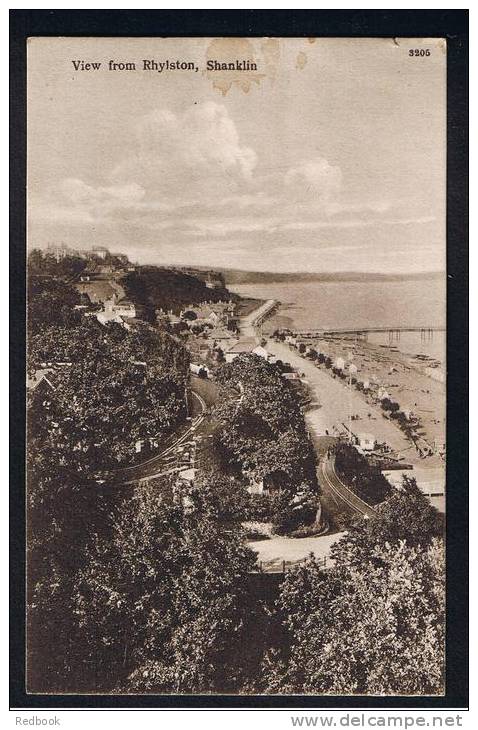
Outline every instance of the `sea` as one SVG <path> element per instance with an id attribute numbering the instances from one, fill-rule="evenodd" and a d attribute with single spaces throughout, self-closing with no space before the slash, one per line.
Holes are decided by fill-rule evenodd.
<path id="1" fill-rule="evenodd" d="M 446 327 L 446 281 L 444 277 L 385 281 L 327 281 L 228 285 L 229 289 L 242 296 L 260 299 L 275 299 L 283 303 L 278 314 L 290 319 L 290 328 L 301 330 L 320 328 L 330 329 L 339 328 L 359 329 L 363 327 Z M 399 339 L 390 340 L 388 333 L 369 334 L 369 341 L 380 345 L 396 347 L 399 351 L 412 356 L 426 355 L 444 365 L 446 348 L 446 336 L 444 332 L 434 332 L 430 334 L 401 332 Z"/>

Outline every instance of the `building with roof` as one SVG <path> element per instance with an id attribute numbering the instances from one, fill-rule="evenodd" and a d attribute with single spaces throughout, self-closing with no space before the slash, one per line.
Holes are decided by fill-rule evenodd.
<path id="1" fill-rule="evenodd" d="M 63 244 L 48 244 L 46 251 L 47 255 L 54 257 L 57 263 L 66 257 L 74 255 L 77 253 L 74 251 L 69 249 L 68 245 L 61 243 Z"/>
<path id="2" fill-rule="evenodd" d="M 268 352 L 265 348 L 260 345 L 258 345 L 252 350 L 253 354 L 257 355 L 262 358 L 268 360 L 269 356 Z"/>
<path id="3" fill-rule="evenodd" d="M 373 451 L 375 448 L 376 440 L 373 434 L 365 432 L 358 433 L 358 444 L 359 448 L 363 451 Z"/>
<path id="4" fill-rule="evenodd" d="M 56 390 L 55 376 L 55 372 L 53 368 L 40 368 L 28 377 L 26 381 L 27 391 L 34 392 L 50 392 Z"/>
<path id="5" fill-rule="evenodd" d="M 411 470 L 385 470 L 381 472 L 395 488 L 400 489 L 402 480 L 405 475 L 416 480 L 417 485 L 422 493 L 427 497 L 431 504 L 437 508 L 440 512 L 445 512 L 445 471 L 443 467 L 415 467 Z"/>
<path id="6" fill-rule="evenodd" d="M 235 358 L 241 355 L 248 354 L 252 354 L 254 350 L 257 346 L 257 344 L 253 338 L 246 338 L 241 340 L 234 345 L 226 351 L 225 356 L 226 362 L 230 363 L 234 361 Z"/>
<path id="7" fill-rule="evenodd" d="M 92 247 L 92 254 L 104 260 L 109 254 L 109 252 L 107 248 L 100 246 L 96 246 Z"/>

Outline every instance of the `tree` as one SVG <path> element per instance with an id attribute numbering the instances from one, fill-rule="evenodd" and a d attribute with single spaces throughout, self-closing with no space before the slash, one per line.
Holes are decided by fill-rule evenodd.
<path id="1" fill-rule="evenodd" d="M 373 506 L 384 501 L 391 492 L 391 486 L 378 467 L 369 463 L 368 459 L 363 455 L 359 453 L 355 447 L 345 442 L 341 442 L 336 446 L 335 453 L 335 464 L 336 470 L 347 486 L 362 499 Z"/>
<path id="2" fill-rule="evenodd" d="M 101 669 L 100 686 L 113 676 L 121 683 L 119 689 L 137 692 L 194 692 L 235 691 L 251 678 L 251 665 L 256 671 L 260 658 L 248 637 L 261 617 L 261 610 L 250 593 L 248 577 L 256 557 L 243 543 L 239 528 L 221 526 L 217 500 L 206 480 L 199 489 L 186 489 L 170 482 L 137 489 L 132 499 L 127 499 L 116 512 L 110 538 L 95 540 L 92 545 L 88 564 L 81 573 L 77 598 L 77 613 L 85 644 Z"/>
<path id="3" fill-rule="evenodd" d="M 341 553 L 340 544 L 335 556 L 335 567 L 324 571 L 314 559 L 287 575 L 281 589 L 280 606 L 290 633 L 290 647 L 287 653 L 270 655 L 264 668 L 266 691 L 293 694 L 368 694 L 377 695 L 440 694 L 444 685 L 444 566 L 442 542 L 435 537 L 425 551 L 401 541 L 392 545 L 386 542 L 377 544 L 365 560 L 350 562 L 348 549 Z"/>
<path id="4" fill-rule="evenodd" d="M 197 319 L 197 313 L 191 310 L 187 310 L 182 315 L 184 319 L 191 321 L 193 321 Z"/>
<path id="5" fill-rule="evenodd" d="M 387 499 L 381 504 L 376 507 L 376 516 L 365 521 L 361 521 L 360 525 L 350 531 L 348 539 L 355 539 L 355 534 L 361 544 L 365 544 L 365 550 L 375 543 L 384 541 L 397 542 L 404 539 L 409 546 L 427 546 L 433 538 L 443 538 L 444 532 L 444 516 L 434 507 L 430 504 L 428 499 L 419 489 L 415 479 L 404 476 L 400 487 L 393 489 Z"/>
<path id="6" fill-rule="evenodd" d="M 77 276 L 86 266 L 86 261 L 75 254 L 68 255 L 58 260 L 53 256 L 48 253 L 44 253 L 39 249 L 32 249 L 28 257 L 28 268 L 29 274 L 36 274 L 49 275 L 55 277 L 69 278 Z"/>
<path id="7" fill-rule="evenodd" d="M 29 368 L 32 372 L 43 362 L 65 362 L 70 364 L 57 369 L 55 398 L 60 432 L 72 448 L 88 450 L 92 456 L 98 452 L 97 468 L 109 469 L 132 456 L 135 441 L 168 435 L 186 416 L 185 389 L 189 365 L 189 356 L 183 347 L 165 333 L 159 333 L 146 326 L 131 334 L 116 324 L 103 326 L 91 318 L 83 318 L 76 327 L 57 326 L 45 328 L 30 339 Z"/>
<path id="8" fill-rule="evenodd" d="M 274 693 L 387 694 L 438 694 L 443 690 L 444 672 L 444 617 L 445 570 L 442 520 L 419 491 L 413 479 L 405 479 L 402 490 L 394 490 L 388 499 L 378 508 L 376 518 L 359 520 L 331 549 L 332 565 L 326 569 L 314 559 L 288 574 L 282 586 L 277 609 L 288 632 L 281 646 L 266 655 L 257 691 Z"/>
<path id="9" fill-rule="evenodd" d="M 78 323 L 81 317 L 77 312 L 73 312 L 73 307 L 81 302 L 80 295 L 72 288 L 60 280 L 52 279 L 40 279 L 36 277 L 28 277 L 28 322 L 29 334 L 33 335 L 53 325 L 66 325 L 65 317 L 68 317 L 68 327 L 72 324 L 71 316 L 75 318 Z"/>
<path id="10" fill-rule="evenodd" d="M 314 455 L 308 436 L 298 394 L 291 385 L 283 380 L 280 368 L 254 355 L 237 357 L 233 364 L 225 364 L 216 374 L 216 380 L 225 387 L 242 392 L 239 401 L 229 398 L 220 400 L 215 412 L 221 426 L 218 439 L 225 463 L 249 474 L 256 479 L 266 479 L 275 489 L 286 489 L 294 494 L 304 483 L 317 490 Z"/>
<path id="11" fill-rule="evenodd" d="M 88 643 L 83 641 L 81 627 L 75 619 L 79 607 L 77 602 L 78 576 L 90 564 L 92 535 L 98 544 L 105 544 L 111 511 L 117 506 L 119 489 L 109 474 L 106 484 L 104 472 L 114 468 L 132 452 L 135 437 L 168 432 L 185 417 L 185 387 L 188 375 L 189 357 L 185 349 L 169 336 L 146 326 L 130 333 L 118 325 L 101 326 L 95 319 L 82 317 L 72 308 L 78 301 L 76 292 L 61 282 L 48 280 L 31 281 L 29 304 L 30 330 L 28 368 L 30 374 L 48 362 L 53 366 L 54 389 L 42 395 L 35 391 L 29 396 L 27 414 L 28 438 L 27 442 L 28 566 L 27 587 L 28 663 L 27 685 L 31 691 L 58 692 L 84 688 L 83 679 L 89 690 L 96 686 L 93 671 L 96 665 L 93 653 L 87 651 Z"/>
<path id="12" fill-rule="evenodd" d="M 85 560 L 85 547 L 91 531 L 102 530 L 111 506 L 110 500 L 114 492 L 103 492 L 93 477 L 89 453 L 71 447 L 55 425 L 58 415 L 54 398 L 49 405 L 33 397 L 28 409 L 27 471 L 27 507 L 28 511 L 27 536 L 27 592 L 28 662 L 27 685 L 30 692 L 66 692 L 73 684 L 77 689 L 81 689 L 82 645 L 76 630 L 72 600 L 76 573 Z"/>

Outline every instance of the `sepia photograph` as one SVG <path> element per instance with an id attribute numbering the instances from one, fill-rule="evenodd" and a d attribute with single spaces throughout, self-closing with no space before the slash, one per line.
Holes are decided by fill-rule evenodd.
<path id="1" fill-rule="evenodd" d="M 443 697 L 446 692 L 445 610 L 447 246 L 447 42 L 445 38 L 245 37 L 31 37 L 27 41 L 26 654 L 25 692 L 30 695 L 210 695 L 280 697 Z"/>

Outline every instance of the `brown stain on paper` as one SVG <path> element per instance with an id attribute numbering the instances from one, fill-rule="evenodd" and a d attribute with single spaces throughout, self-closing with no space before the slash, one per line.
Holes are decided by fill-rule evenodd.
<path id="1" fill-rule="evenodd" d="M 261 44 L 261 48 L 264 64 L 264 69 L 267 75 L 273 83 L 275 79 L 280 61 L 280 40 L 276 38 L 265 38 Z"/>
<path id="2" fill-rule="evenodd" d="M 256 60 L 253 44 L 246 38 L 219 38 L 211 41 L 206 51 L 206 61 L 216 61 L 220 63 L 233 63 L 237 60 L 246 61 L 257 64 L 259 70 L 261 64 Z M 253 84 L 259 85 L 266 75 L 258 70 L 240 71 L 233 70 L 213 71 L 205 70 L 206 77 L 212 81 L 213 87 L 221 92 L 224 97 L 234 85 L 238 87 L 245 93 L 249 93 Z M 270 46 L 268 52 L 272 53 Z"/>
<path id="3" fill-rule="evenodd" d="M 296 63 L 296 68 L 299 70 L 303 70 L 305 67 L 308 61 L 306 53 L 302 51 L 300 51 L 297 56 Z"/>

